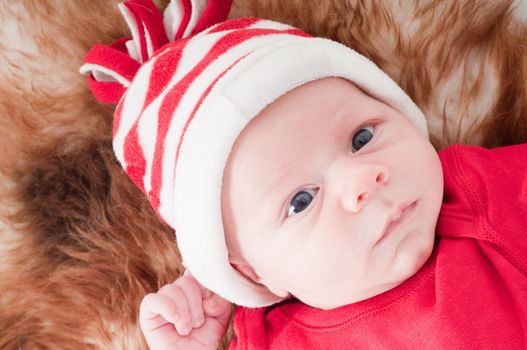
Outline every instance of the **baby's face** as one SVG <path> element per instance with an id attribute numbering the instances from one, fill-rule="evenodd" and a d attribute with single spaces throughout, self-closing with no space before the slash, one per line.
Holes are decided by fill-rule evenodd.
<path id="1" fill-rule="evenodd" d="M 333 308 L 368 298 L 395 287 L 414 274 L 424 263 L 432 251 L 435 227 L 441 204 L 443 191 L 442 171 L 437 153 L 427 139 L 410 121 L 388 106 L 368 96 L 348 81 L 337 78 L 325 78 L 301 86 L 284 95 L 270 105 L 245 128 L 235 143 L 225 171 L 222 193 L 222 211 L 231 263 L 251 279 L 266 286 L 277 295 L 284 296 L 289 294 L 314 307 Z"/>

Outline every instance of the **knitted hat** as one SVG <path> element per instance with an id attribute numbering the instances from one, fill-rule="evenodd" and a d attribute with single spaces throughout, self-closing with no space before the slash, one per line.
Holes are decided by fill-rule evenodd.
<path id="1" fill-rule="evenodd" d="M 80 73 L 88 74 L 90 87 L 98 100 L 117 104 L 114 119 L 113 144 L 115 154 L 128 175 L 144 192 L 157 212 L 175 231 L 184 266 L 208 289 L 239 305 L 257 307 L 273 304 L 281 299 L 243 276 L 229 264 L 221 213 L 221 195 L 223 172 L 233 144 L 246 125 L 268 105 L 287 92 L 305 83 L 325 77 L 341 77 L 350 81 L 372 96 L 394 108 L 414 123 L 423 133 L 427 135 L 425 120 L 421 112 L 404 92 L 372 62 L 347 47 L 327 39 L 315 38 L 299 30 L 283 24 L 255 18 L 243 18 L 225 22 L 232 0 L 172 0 L 162 16 L 150 0 L 131 0 L 119 5 L 133 37 L 116 41 L 112 46 L 96 45 L 87 54 Z"/>

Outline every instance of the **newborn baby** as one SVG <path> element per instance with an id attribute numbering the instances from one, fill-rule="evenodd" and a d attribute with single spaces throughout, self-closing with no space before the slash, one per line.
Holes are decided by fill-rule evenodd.
<path id="1" fill-rule="evenodd" d="M 231 312 L 230 301 L 236 304 L 234 348 L 520 348 L 526 344 L 527 286 L 527 241 L 521 232 L 527 223 L 526 187 L 523 175 L 527 161 L 525 145 L 493 150 L 456 146 L 437 154 L 428 140 L 423 115 L 401 89 L 372 63 L 352 50 L 328 40 L 315 38 L 283 24 L 251 18 L 215 24 L 225 11 L 212 1 L 187 17 L 178 12 L 189 8 L 170 4 L 163 21 L 149 0 L 126 3 L 121 7 L 132 28 L 133 39 L 114 43 L 113 48 L 98 46 L 88 53 L 82 71 L 90 74 L 91 88 L 100 100 L 119 103 L 115 114 L 114 149 L 124 169 L 145 193 L 160 216 L 174 228 L 188 274 L 144 298 L 141 306 L 140 323 L 150 348 L 216 349 L 227 327 Z"/>

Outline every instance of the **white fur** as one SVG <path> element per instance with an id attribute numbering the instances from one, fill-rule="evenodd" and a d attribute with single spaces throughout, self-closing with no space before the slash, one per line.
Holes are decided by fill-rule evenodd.
<path id="1" fill-rule="evenodd" d="M 527 0 L 515 0 L 512 5 L 512 11 L 515 18 L 520 22 L 527 23 Z"/>

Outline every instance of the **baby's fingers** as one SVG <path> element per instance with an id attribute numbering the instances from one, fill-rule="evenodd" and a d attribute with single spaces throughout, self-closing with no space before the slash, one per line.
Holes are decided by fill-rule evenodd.
<path id="1" fill-rule="evenodd" d="M 203 305 L 202 300 L 203 302 L 202 294 L 200 286 L 193 276 L 189 274 L 185 274 L 176 280 L 174 284 L 180 287 L 186 297 L 189 310 L 190 314 L 191 323 L 193 328 L 198 328 L 202 326 L 205 320 Z"/>
<path id="2" fill-rule="evenodd" d="M 174 324 L 178 322 L 180 318 L 178 309 L 176 304 L 167 296 L 155 293 L 150 293 L 145 296 L 142 301 L 140 307 L 140 322 L 142 327 L 146 330 L 152 330 L 167 322 Z"/>
<path id="3" fill-rule="evenodd" d="M 196 289 L 201 292 L 201 299 L 199 300 L 200 310 L 204 318 L 207 316 L 218 319 L 222 325 L 226 326 L 228 324 L 232 310 L 232 304 L 225 299 L 207 289 L 196 280 L 188 269 L 180 279 L 185 278 L 191 283 L 187 283 L 192 286 L 193 293 L 196 293 Z M 197 305 L 198 301 L 193 302 Z"/>
<path id="4" fill-rule="evenodd" d="M 174 322 L 172 322 L 176 328 L 177 331 L 180 335 L 185 336 L 191 332 L 192 328 L 191 319 L 191 315 L 186 294 L 184 292 L 180 287 L 174 284 L 167 284 L 160 289 L 157 294 L 165 297 L 169 299 L 171 303 L 174 307 L 175 313 L 173 318 Z"/>

